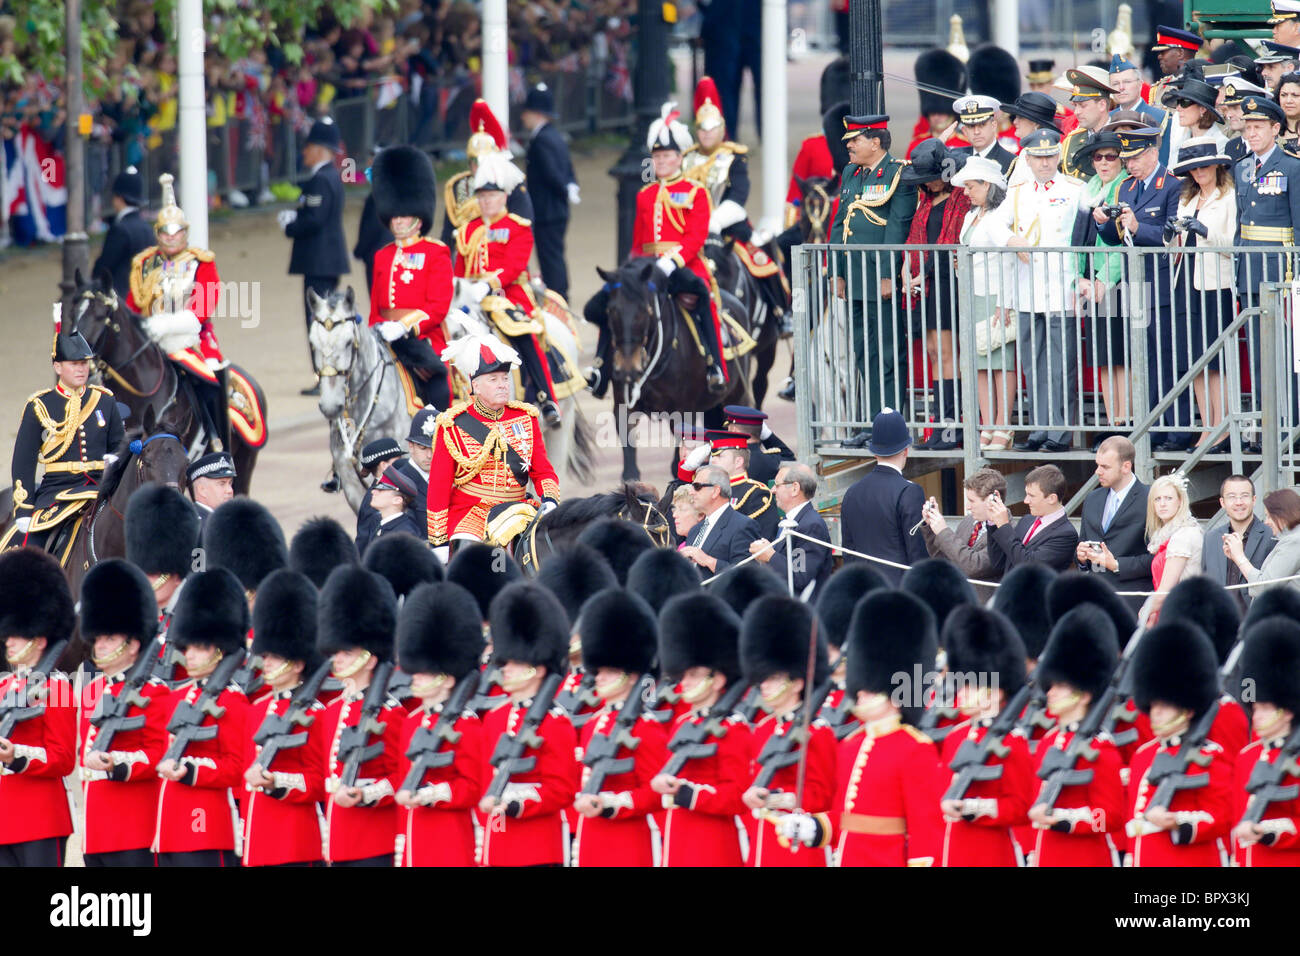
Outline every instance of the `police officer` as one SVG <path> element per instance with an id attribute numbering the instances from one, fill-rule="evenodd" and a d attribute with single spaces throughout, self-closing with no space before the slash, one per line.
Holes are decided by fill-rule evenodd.
<path id="1" fill-rule="evenodd" d="M 130 289 L 129 281 L 132 259 L 155 242 L 153 231 L 140 212 L 147 203 L 143 178 L 133 165 L 124 170 L 114 179 L 112 201 L 114 216 L 104 240 L 104 245 L 92 268 L 92 274 L 109 283 L 120 299 L 126 300 Z"/>
<path id="2" fill-rule="evenodd" d="M 190 492 L 199 519 L 200 539 L 207 519 L 216 509 L 233 497 L 233 480 L 237 474 L 232 457 L 227 452 L 216 452 L 201 457 L 187 468 L 186 477 Z"/>
<path id="3" fill-rule="evenodd" d="M 915 187 L 899 182 L 906 163 L 889 154 L 888 115 L 845 116 L 843 140 L 847 142 L 851 164 L 842 172 L 837 210 L 831 231 L 832 243 L 903 245 L 918 201 Z M 892 316 L 881 315 L 889 310 L 897 264 L 892 256 L 837 254 L 832 261 L 833 293 L 850 302 L 852 345 L 859 375 L 881 368 L 880 381 L 867 380 L 865 417 L 873 419 L 883 408 L 902 404 L 896 394 L 904 386 L 899 377 L 905 360 L 898 343 Z M 860 448 L 870 439 L 870 431 L 865 429 L 844 442 L 845 447 Z"/>
<path id="4" fill-rule="evenodd" d="M 396 463 L 394 467 L 405 467 L 415 480 L 416 494 L 411 504 L 412 516 L 425 528 L 427 524 L 427 505 L 429 474 L 433 457 L 433 446 L 439 411 L 436 407 L 426 406 L 413 416 L 406 443 L 408 457 Z"/>
<path id="5" fill-rule="evenodd" d="M 794 452 L 766 425 L 768 415 L 759 409 L 738 405 L 726 405 L 724 409 L 724 429 L 745 434 L 749 439 L 747 446 L 750 453 L 748 468 L 749 476 L 770 487 L 781 465 L 785 462 L 795 460 Z"/>
<path id="6" fill-rule="evenodd" d="M 979 156 L 997 162 L 1004 175 L 1008 172 L 1016 156 L 998 142 L 998 124 L 995 118 L 999 109 L 999 101 L 991 96 L 973 94 L 954 100 L 954 107 L 960 126 L 962 135 L 971 145 L 964 147 L 958 147 L 953 150 L 954 154 L 966 156 Z"/>
<path id="7" fill-rule="evenodd" d="M 302 151 L 302 162 L 312 175 L 303 188 L 297 209 L 281 211 L 276 218 L 287 236 L 293 240 L 289 274 L 303 276 L 306 326 L 309 330 L 314 316 L 305 294 L 309 288 L 321 297 L 337 288 L 339 277 L 349 272 L 347 245 L 342 224 L 344 201 L 343 183 L 333 160 L 341 147 L 339 129 L 329 116 L 314 122 Z M 305 395 L 319 395 L 318 382 L 301 392 Z"/>
<path id="8" fill-rule="evenodd" d="M 1062 172 L 1085 181 L 1095 174 L 1090 153 L 1080 153 L 1092 134 L 1099 132 L 1108 123 L 1116 91 L 1108 85 L 1106 72 L 1098 67 L 1085 66 L 1066 71 L 1066 79 L 1073 84 L 1070 99 L 1079 125 L 1068 133 L 1062 141 Z"/>
<path id="9" fill-rule="evenodd" d="M 358 553 L 364 558 L 368 546 L 383 536 L 395 534 L 408 534 L 421 539 L 426 538 L 426 529 L 412 513 L 414 502 L 420 497 L 420 490 L 415 477 L 409 467 L 397 466 L 386 469 L 369 490 L 369 496 L 373 507 L 379 515 L 379 521 L 367 527 L 365 537 L 359 532 L 356 542 Z"/>
<path id="10" fill-rule="evenodd" d="M 359 459 L 359 463 L 367 475 L 379 479 L 390 464 L 402 458 L 402 449 L 397 440 L 391 437 L 372 440 L 363 447 Z M 356 537 L 357 541 L 370 539 L 373 533 L 372 527 L 379 523 L 379 514 L 370 503 L 372 487 L 367 489 L 357 509 Z"/>
<path id="11" fill-rule="evenodd" d="M 532 198 L 535 214 L 533 228 L 541 277 L 548 289 L 567 299 L 569 284 L 564 245 L 570 216 L 569 205 L 580 202 L 580 194 L 568 147 L 563 134 L 550 122 L 555 112 L 554 99 L 546 84 L 541 83 L 528 91 L 520 119 L 531 134 L 526 154 L 528 191 Z"/>
<path id="12" fill-rule="evenodd" d="M 52 352 L 53 370 L 58 379 L 54 387 L 33 394 L 26 402 L 15 442 L 11 466 L 15 523 L 0 546 L 13 544 L 43 547 L 52 530 L 98 496 L 103 470 L 117 458 L 115 451 L 124 441 L 124 428 L 111 391 L 98 385 L 87 385 L 92 350 L 79 331 L 63 332 L 57 317 Z M 38 485 L 36 475 L 38 464 L 45 472 Z"/>

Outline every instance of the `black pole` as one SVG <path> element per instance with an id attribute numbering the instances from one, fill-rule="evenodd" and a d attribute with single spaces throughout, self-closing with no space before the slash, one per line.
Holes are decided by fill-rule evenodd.
<path id="1" fill-rule="evenodd" d="M 59 287 L 64 316 L 71 322 L 77 273 L 89 278 L 89 262 L 86 227 L 85 176 L 85 143 L 80 130 L 80 116 L 83 111 L 83 69 L 81 45 L 80 0 L 68 0 L 65 11 L 66 47 L 66 116 L 64 149 L 65 155 L 65 178 L 68 194 L 66 227 L 62 245 L 62 280 Z"/>
<path id="2" fill-rule="evenodd" d="M 855 115 L 884 113 L 883 72 L 883 33 L 881 0 L 849 0 L 850 39 L 849 56 L 851 75 L 851 105 Z"/>
<path id="3" fill-rule="evenodd" d="M 634 82 L 635 122 L 628 148 L 609 172 L 618 182 L 618 262 L 623 263 L 631 248 L 637 195 L 641 188 L 653 179 L 645 142 L 650 124 L 659 117 L 662 106 L 669 96 L 670 65 L 668 57 L 668 27 L 663 18 L 663 4 L 658 0 L 638 0 Z"/>

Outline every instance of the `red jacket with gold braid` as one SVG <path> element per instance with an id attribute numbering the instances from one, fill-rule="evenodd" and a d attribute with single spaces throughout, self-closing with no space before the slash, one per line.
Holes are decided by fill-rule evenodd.
<path id="1" fill-rule="evenodd" d="M 15 757 L 9 765 L 0 764 L 0 844 L 20 843 L 70 835 L 73 829 L 68 797 L 63 778 L 73 770 L 76 757 L 76 710 L 72 689 L 66 679 L 57 676 L 47 683 L 46 710 L 39 716 L 16 724 L 9 739 L 15 746 Z M 12 689 L 23 699 L 26 677 L 9 674 L 0 679 L 0 699 Z"/>
<path id="2" fill-rule="evenodd" d="M 191 247 L 170 258 L 166 257 L 157 246 L 151 246 L 135 256 L 132 262 L 127 307 L 146 317 L 176 309 L 189 309 L 200 322 L 199 347 L 170 353 L 170 358 L 201 377 L 215 383 L 217 379 L 204 360 L 211 358 L 220 361 L 224 359 L 212 326 L 212 320 L 219 300 L 221 285 L 213 254 L 207 250 Z M 167 303 L 158 286 L 167 272 L 194 272 L 187 297 L 180 302 Z"/>
<path id="3" fill-rule="evenodd" d="M 1126 844 L 1123 825 L 1124 789 L 1121 780 L 1122 761 L 1118 749 L 1107 735 L 1098 735 L 1090 743 L 1097 755 L 1091 760 L 1077 758 L 1075 769 L 1092 771 L 1092 778 L 1088 783 L 1063 786 L 1054 808 L 1060 821 L 1050 829 L 1030 828 L 1031 841 L 1021 848 L 1034 853 L 1033 865 L 1042 867 L 1081 866 L 1109 867 L 1113 865 L 1110 842 L 1122 849 Z M 1069 748 L 1077 731 L 1077 725 L 1070 725 L 1074 729 L 1054 728 L 1042 740 L 1034 757 L 1035 773 L 1050 750 Z M 1042 785 L 1035 777 L 1035 799 Z"/>
<path id="4" fill-rule="evenodd" d="M 990 753 L 986 758 L 986 765 L 1002 767 L 1001 775 L 993 780 L 972 782 L 963 799 L 977 802 L 973 810 L 974 820 L 945 821 L 941 854 L 937 864 L 945 867 L 990 866 L 1013 867 L 1017 865 L 1012 833 L 1015 826 L 1027 824 L 1027 812 L 1038 788 L 1026 739 L 1019 731 L 1013 731 L 1002 740 L 1007 752 L 1001 756 Z M 966 719 L 946 736 L 942 748 L 941 761 L 946 773 L 962 744 L 967 740 L 982 742 L 993 718 Z"/>
<path id="5" fill-rule="evenodd" d="M 680 266 L 684 266 L 697 275 L 707 286 L 711 286 L 711 276 L 701 254 L 708 232 L 712 203 L 707 189 L 694 181 L 679 176 L 666 180 L 659 180 L 644 187 L 638 194 L 631 254 L 635 256 L 670 256 Z"/>
<path id="6" fill-rule="evenodd" d="M 427 339 L 437 355 L 447 346 L 442 326 L 453 296 L 451 256 L 448 247 L 440 241 L 425 237 L 415 236 L 405 240 L 396 240 L 375 252 L 369 325 L 373 326 L 385 321 L 380 310 L 394 309 L 406 313 L 399 321 L 418 336 Z"/>
<path id="7" fill-rule="evenodd" d="M 1133 866 L 1220 866 L 1217 838 L 1227 836 L 1236 820 L 1234 816 L 1233 781 L 1235 757 L 1227 755 L 1219 744 L 1207 739 L 1198 758 L 1206 765 L 1194 761 L 1187 769 L 1189 775 L 1208 775 L 1206 786 L 1176 791 L 1167 809 L 1174 815 L 1177 826 L 1174 830 L 1159 829 L 1139 817 L 1149 809 L 1157 788 L 1146 777 L 1159 753 L 1177 754 L 1181 740 L 1178 736 L 1165 740 L 1154 738 L 1139 748 L 1131 765 L 1127 799 L 1128 821 L 1126 829 Z"/>
<path id="8" fill-rule="evenodd" d="M 428 536 L 434 546 L 446 544 L 449 538 L 457 535 L 481 540 L 484 536 L 488 512 L 496 503 L 525 501 L 526 489 L 517 482 L 506 461 L 506 444 L 528 465 L 528 476 L 541 498 L 559 502 L 559 479 L 546 454 L 535 406 L 513 400 L 496 416 L 474 399 L 453 405 L 437 417 L 427 498 Z M 464 414 L 487 428 L 486 443 L 481 443 L 456 422 Z"/>
<path id="9" fill-rule="evenodd" d="M 1264 838 L 1253 844 L 1235 846 L 1238 865 L 1253 867 L 1295 866 L 1300 864 L 1300 798 L 1271 802 L 1258 825 L 1265 833 Z M 1280 759 L 1283 737 L 1269 741 L 1256 740 L 1241 750 L 1236 759 L 1234 793 L 1236 804 L 1232 819 L 1239 822 L 1245 813 L 1251 795 L 1245 790 L 1256 765 L 1260 763 L 1274 764 Z M 1293 786 L 1300 783 L 1300 776 L 1285 771 L 1279 781 L 1282 786 Z"/>
<path id="10" fill-rule="evenodd" d="M 480 216 L 462 225 L 456 232 L 457 253 L 453 272 L 457 277 L 487 281 L 501 288 L 506 298 L 527 315 L 531 315 L 538 306 L 530 289 L 527 268 L 534 242 L 530 221 L 508 211 L 491 224 Z"/>
<path id="11" fill-rule="evenodd" d="M 370 738 L 369 743 L 383 742 L 383 752 L 360 764 L 356 785 L 363 793 L 362 803 L 352 807 L 337 806 L 333 796 L 345 767 L 339 753 L 340 738 L 344 728 L 357 726 L 362 716 L 365 690 L 352 694 L 345 693 L 330 703 L 320 719 L 328 733 L 329 743 L 326 767 L 326 814 L 328 838 L 326 857 L 329 862 L 358 860 L 394 854 L 398 820 L 395 793 L 400 784 L 400 737 L 407 714 L 395 699 L 388 697 L 377 719 L 384 727 L 382 734 Z"/>
<path id="12" fill-rule="evenodd" d="M 831 728 L 822 720 L 814 720 L 811 727 L 801 807 L 794 807 L 794 800 L 798 797 L 799 769 L 797 763 L 777 771 L 768 786 L 769 791 L 786 795 L 790 804 L 789 810 L 800 809 L 807 813 L 821 815 L 824 822 L 834 803 L 837 774 L 838 743 Z M 774 821 L 779 815 L 760 819 L 750 851 L 748 865 L 765 867 L 823 867 L 827 865 L 827 854 L 824 846 L 814 849 L 799 843 L 786 845 L 778 835 Z M 754 778 L 762 771 L 756 759 L 772 736 L 787 736 L 801 725 L 802 710 L 780 717 L 766 714 L 755 724 L 753 732 Z"/>

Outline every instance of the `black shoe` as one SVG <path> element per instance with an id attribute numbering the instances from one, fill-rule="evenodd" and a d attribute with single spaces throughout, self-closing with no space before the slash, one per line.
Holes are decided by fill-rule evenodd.
<path id="1" fill-rule="evenodd" d="M 777 392 L 778 397 L 787 401 L 795 402 L 795 382 L 793 378 L 789 378 Z"/>
<path id="2" fill-rule="evenodd" d="M 864 429 L 842 442 L 842 447 L 856 449 L 865 447 L 871 441 L 871 431 L 868 429 Z"/>
<path id="3" fill-rule="evenodd" d="M 1152 446 L 1152 451 L 1167 453 L 1178 453 L 1187 451 L 1191 446 L 1191 440 L 1166 440 Z"/>
<path id="4" fill-rule="evenodd" d="M 300 390 L 300 396 L 317 397 L 320 395 L 320 384 L 318 380 L 313 386 Z"/>
<path id="5" fill-rule="evenodd" d="M 329 493 L 335 493 L 339 492 L 341 487 L 340 482 L 336 474 L 333 472 L 322 482 L 320 486 L 322 491 Z"/>
<path id="6" fill-rule="evenodd" d="M 957 449 L 962 447 L 962 432 L 953 425 L 944 423 L 936 423 L 936 427 L 932 429 L 930 438 L 926 442 L 916 445 L 917 450 L 925 450 L 936 451 Z"/>
<path id="7" fill-rule="evenodd" d="M 1072 448 L 1072 442 L 1059 442 L 1052 440 L 1047 440 L 1041 444 L 1040 450 L 1045 452 L 1056 453 L 1069 452 Z"/>
<path id="8" fill-rule="evenodd" d="M 1230 452 L 1230 439 L 1225 438 L 1206 450 L 1206 455 L 1221 454 L 1226 454 Z"/>
<path id="9" fill-rule="evenodd" d="M 1025 441 L 1014 444 L 1013 449 L 1020 451 L 1038 451 L 1045 443 L 1045 439 L 1028 438 Z"/>
<path id="10" fill-rule="evenodd" d="M 1124 437 L 1122 433 L 1111 431 L 1099 433 L 1090 447 L 1091 451 L 1095 453 L 1099 450 L 1100 445 L 1111 437 Z"/>
<path id="11" fill-rule="evenodd" d="M 709 367 L 706 381 L 710 392 L 716 394 L 720 394 L 726 390 L 726 379 L 721 366 L 714 364 Z"/>
<path id="12" fill-rule="evenodd" d="M 552 401 L 544 401 L 540 406 L 540 410 L 542 419 L 546 426 L 551 429 L 558 428 L 561 423 L 561 414 L 556 404 Z"/>

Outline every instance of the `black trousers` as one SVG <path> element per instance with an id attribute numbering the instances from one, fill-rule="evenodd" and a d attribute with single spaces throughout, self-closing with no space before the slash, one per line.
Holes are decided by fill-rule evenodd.
<path id="1" fill-rule="evenodd" d="M 158 853 L 157 866 L 164 867 L 239 867 L 239 861 L 233 850 L 203 850 L 199 851 Z"/>
<path id="2" fill-rule="evenodd" d="M 84 854 L 84 863 L 87 868 L 129 867 L 141 867 L 152 868 L 156 866 L 155 855 L 147 848 L 141 848 L 118 851 Z"/>
<path id="3" fill-rule="evenodd" d="M 309 332 L 313 319 L 313 312 L 307 296 L 307 290 L 313 290 L 319 296 L 323 297 L 338 288 L 339 276 L 317 276 L 305 275 L 303 279 L 304 285 L 303 299 L 305 315 L 305 328 Z M 308 342 L 309 358 L 315 371 L 314 357 L 311 349 L 310 342 Z"/>
<path id="4" fill-rule="evenodd" d="M 0 845 L 0 867 L 63 867 L 67 840 L 63 837 L 51 838 Z"/>
<path id="5" fill-rule="evenodd" d="M 330 864 L 333 867 L 394 867 L 394 858 L 392 853 L 377 856 L 355 860 L 341 861 L 335 861 Z"/>
<path id="6" fill-rule="evenodd" d="M 542 278 L 547 287 L 567 299 L 569 283 L 564 247 L 569 218 L 533 222 L 535 244 Z"/>

